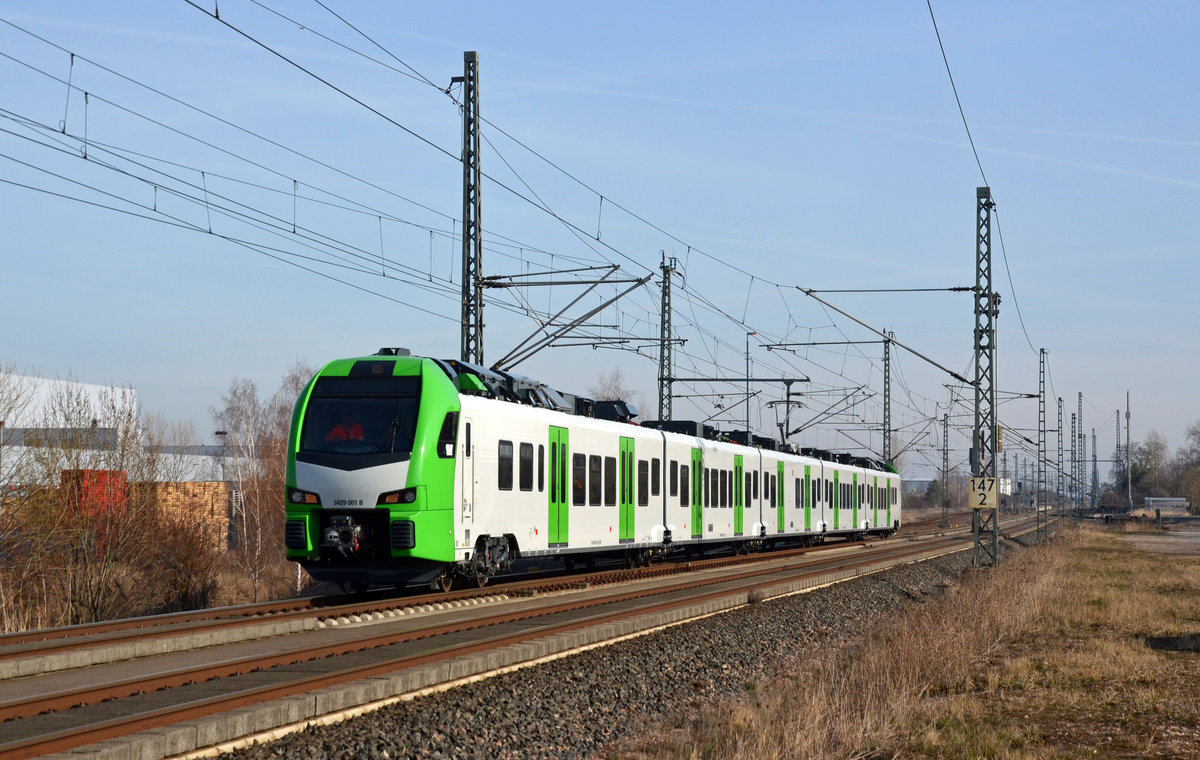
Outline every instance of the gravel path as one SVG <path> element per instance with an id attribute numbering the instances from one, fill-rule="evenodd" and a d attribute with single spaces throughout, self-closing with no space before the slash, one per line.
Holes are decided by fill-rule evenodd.
<path id="1" fill-rule="evenodd" d="M 790 657 L 814 647 L 831 646 L 857 635 L 900 605 L 912 603 L 955 582 L 970 563 L 969 551 L 936 560 L 900 567 L 811 592 L 744 608 L 390 707 L 337 725 L 310 728 L 267 745 L 259 745 L 224 756 L 241 760 L 330 758 L 395 760 L 399 758 L 586 758 L 599 754 L 605 746 L 660 724 L 675 725 L 703 701 L 736 696 L 785 671 Z"/>

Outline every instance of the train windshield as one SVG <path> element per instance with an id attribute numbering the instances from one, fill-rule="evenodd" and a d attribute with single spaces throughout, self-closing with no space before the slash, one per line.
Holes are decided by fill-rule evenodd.
<path id="1" fill-rule="evenodd" d="M 319 379 L 309 399 L 301 432 L 298 456 L 303 460 L 315 461 L 328 455 L 338 458 L 347 457 L 379 459 L 379 463 L 407 459 L 412 451 L 419 409 L 420 379 L 416 377 L 329 377 Z"/>

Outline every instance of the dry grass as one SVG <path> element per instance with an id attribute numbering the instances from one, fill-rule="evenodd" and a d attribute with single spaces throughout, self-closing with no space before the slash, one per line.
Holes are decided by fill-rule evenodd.
<path id="1" fill-rule="evenodd" d="M 1111 532 L 1075 531 L 1046 546 L 1008 555 L 999 569 L 974 575 L 947 597 L 912 608 L 889 624 L 824 659 L 800 664 L 791 677 L 755 688 L 755 700 L 707 707 L 680 731 L 639 742 L 615 755 L 662 760 L 685 758 L 920 758 L 1200 757 L 1200 557 L 1149 555 L 1123 546 Z"/>

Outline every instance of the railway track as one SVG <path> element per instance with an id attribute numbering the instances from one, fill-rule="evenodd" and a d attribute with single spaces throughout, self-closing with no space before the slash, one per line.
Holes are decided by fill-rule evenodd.
<path id="1" fill-rule="evenodd" d="M 40 674 L 0 679 L 0 759 L 30 757 L 80 748 L 127 747 L 138 757 L 165 757 L 316 719 L 322 715 L 453 682 L 627 635 L 891 566 L 962 549 L 971 539 L 959 533 L 836 546 L 833 551 L 773 553 L 752 563 L 738 556 L 646 571 L 596 574 L 555 580 L 547 588 L 532 580 L 507 586 L 505 597 L 476 590 L 405 600 L 372 600 L 351 605 L 305 600 L 251 613 L 248 608 L 184 619 L 125 622 L 108 629 L 28 639 L 19 643 L 0 640 L 0 661 L 33 663 L 89 649 L 147 647 L 147 642 L 213 635 L 217 630 L 235 631 L 232 642 L 108 662 L 83 669 L 73 666 L 41 669 Z M 242 636 L 256 625 L 282 626 L 284 633 Z M 420 605 L 397 611 L 397 602 Z"/>

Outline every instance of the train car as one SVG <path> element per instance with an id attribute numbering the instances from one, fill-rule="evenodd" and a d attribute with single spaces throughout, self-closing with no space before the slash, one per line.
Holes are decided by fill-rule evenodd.
<path id="1" fill-rule="evenodd" d="M 570 396 L 528 379 L 456 361 L 411 356 L 403 349 L 384 349 L 372 356 L 335 360 L 320 370 L 298 398 L 292 418 L 287 465 L 285 543 L 288 558 L 302 564 L 314 579 L 365 588 L 367 584 L 424 584 L 447 589 L 456 577 L 482 584 L 521 557 L 555 557 L 569 564 L 613 555 L 635 565 L 672 550 L 700 553 L 718 548 L 744 551 L 782 542 L 815 543 L 830 537 L 888 536 L 900 527 L 899 476 L 889 467 L 873 460 L 787 449 L 739 430 L 726 436 L 705 425 L 683 422 L 632 423 L 633 412 L 622 404 Z"/>

